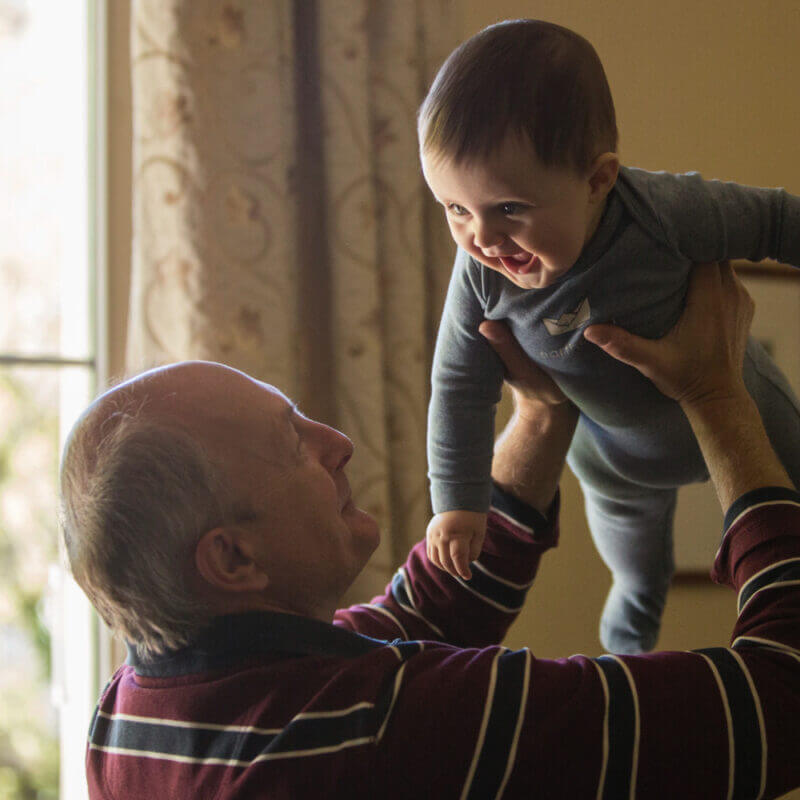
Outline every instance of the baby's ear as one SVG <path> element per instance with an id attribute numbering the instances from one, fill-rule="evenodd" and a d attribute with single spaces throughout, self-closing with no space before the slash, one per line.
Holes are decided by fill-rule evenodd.
<path id="1" fill-rule="evenodd" d="M 591 193 L 590 199 L 594 201 L 600 201 L 604 199 L 614 186 L 619 172 L 619 158 L 615 152 L 606 152 L 597 157 L 589 169 L 589 182 Z"/>

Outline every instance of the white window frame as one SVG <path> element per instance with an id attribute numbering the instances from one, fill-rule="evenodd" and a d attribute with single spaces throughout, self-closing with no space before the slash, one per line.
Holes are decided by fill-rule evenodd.
<path id="1" fill-rule="evenodd" d="M 93 394 L 108 382 L 108 308 L 107 297 L 108 275 L 108 129 L 107 118 L 109 86 L 107 61 L 108 55 L 107 0 L 87 0 L 88 94 L 87 178 L 88 182 L 88 252 L 90 276 L 90 301 L 94 310 L 91 334 L 94 372 Z M 113 671 L 113 645 L 111 636 L 75 582 L 65 573 L 63 584 L 62 607 L 73 627 L 78 620 L 78 641 L 74 637 L 72 627 L 68 641 L 63 642 L 60 655 L 63 672 L 62 677 L 65 694 L 60 710 L 60 800 L 85 800 L 88 796 L 85 772 L 85 753 L 88 722 L 102 686 Z M 61 418 L 67 428 L 72 421 Z M 62 443 L 68 431 L 62 429 Z"/>
<path id="2" fill-rule="evenodd" d="M 79 243 L 75 250 L 86 258 L 89 287 L 88 298 L 78 297 L 79 313 L 88 311 L 91 324 L 88 333 L 89 352 L 86 358 L 63 357 L 57 354 L 31 355 L 0 353 L 0 365 L 16 367 L 81 367 L 94 372 L 77 403 L 81 403 L 106 384 L 108 376 L 108 305 L 107 301 L 108 203 L 107 111 L 108 93 L 107 0 L 86 0 L 86 44 L 87 48 L 85 166 L 87 213 L 86 241 Z M 53 603 L 53 698 L 59 713 L 60 763 L 60 800 L 86 800 L 85 754 L 88 726 L 101 687 L 115 667 L 113 640 L 83 593 L 62 565 L 52 571 L 50 592 Z M 69 405 L 69 370 L 60 370 L 62 405 L 59 427 L 59 447 L 63 445 L 77 409 L 74 402 Z M 62 297 L 62 316 L 76 311 Z"/>

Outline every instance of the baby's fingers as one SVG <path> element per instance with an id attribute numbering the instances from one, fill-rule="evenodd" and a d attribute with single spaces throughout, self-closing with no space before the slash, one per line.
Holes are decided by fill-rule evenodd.
<path id="1" fill-rule="evenodd" d="M 432 541 L 429 535 L 426 540 L 426 553 L 429 561 L 439 569 L 443 569 L 443 568 L 439 559 L 438 548 Z"/>
<path id="2" fill-rule="evenodd" d="M 471 560 L 470 553 L 470 542 L 463 539 L 455 539 L 450 542 L 449 555 L 454 568 L 451 572 L 454 576 L 458 576 L 465 580 L 469 580 L 472 576 L 471 570 L 469 565 Z"/>
<path id="3" fill-rule="evenodd" d="M 440 530 L 435 529 L 427 531 L 426 540 L 426 551 L 428 559 L 434 566 L 456 577 L 457 573 L 451 557 L 448 543 Z"/>
<path id="4" fill-rule="evenodd" d="M 438 556 L 440 563 L 440 567 L 456 578 L 458 575 L 458 571 L 451 555 L 452 549 L 456 542 L 454 541 L 449 542 L 445 541 L 441 541 L 437 546 Z"/>
<path id="5" fill-rule="evenodd" d="M 470 563 L 478 559 L 482 550 L 485 534 L 481 533 L 482 534 L 475 534 L 470 541 L 469 555 Z"/>

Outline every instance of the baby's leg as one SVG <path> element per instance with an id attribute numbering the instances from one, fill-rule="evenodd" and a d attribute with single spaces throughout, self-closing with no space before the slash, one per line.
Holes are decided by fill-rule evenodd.
<path id="1" fill-rule="evenodd" d="M 652 650 L 656 643 L 660 627 L 661 617 L 674 567 L 672 533 L 677 491 L 673 489 L 641 489 L 638 494 L 626 492 L 624 498 L 616 499 L 603 495 L 582 483 L 588 521 L 597 550 L 613 574 L 613 584 L 606 601 L 600 624 L 600 637 L 604 647 L 614 653 L 635 654 Z"/>

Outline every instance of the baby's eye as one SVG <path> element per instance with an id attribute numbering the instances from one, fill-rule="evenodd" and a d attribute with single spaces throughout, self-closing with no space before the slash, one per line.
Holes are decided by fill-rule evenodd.
<path id="1" fill-rule="evenodd" d="M 512 216 L 521 212 L 523 208 L 521 204 L 513 202 L 508 202 L 500 204 L 500 209 L 503 215 Z"/>
<path id="2" fill-rule="evenodd" d="M 454 203 L 452 203 L 447 205 L 447 210 L 452 213 L 458 216 L 462 216 L 468 213 L 464 207 Z"/>

